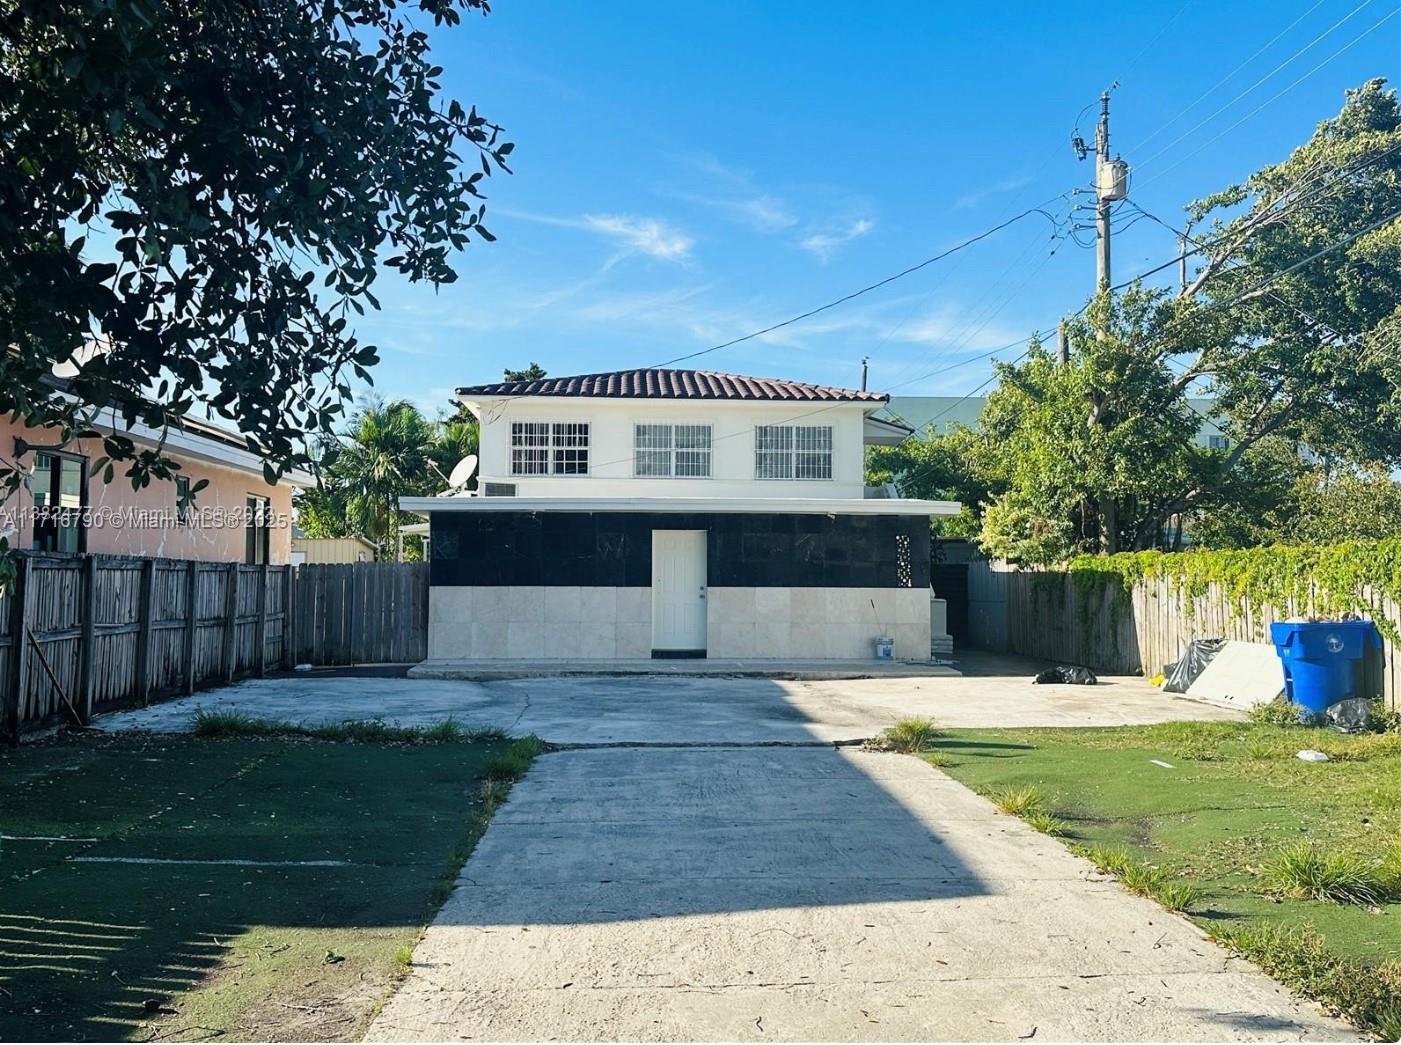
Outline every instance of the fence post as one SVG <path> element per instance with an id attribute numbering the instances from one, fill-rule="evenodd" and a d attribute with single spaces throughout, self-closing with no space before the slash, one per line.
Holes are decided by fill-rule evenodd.
<path id="1" fill-rule="evenodd" d="M 283 668 L 288 671 L 295 667 L 297 654 L 297 617 L 294 612 L 295 566 L 290 563 L 284 567 L 283 588 L 283 612 L 284 616 L 283 631 L 284 636 L 283 649 Z"/>
<path id="2" fill-rule="evenodd" d="M 260 678 L 266 675 L 267 666 L 266 645 L 267 603 L 269 567 L 264 563 L 259 566 L 257 586 L 258 596 L 258 614 L 255 630 L 255 662 L 257 674 Z"/>
<path id="3" fill-rule="evenodd" d="M 196 639 L 199 623 L 198 586 L 199 571 L 197 562 L 192 560 L 187 563 L 186 582 L 186 624 L 183 640 L 182 660 L 183 664 L 183 691 L 187 696 L 193 693 L 195 681 L 195 653 Z"/>
<path id="4" fill-rule="evenodd" d="M 11 742 L 17 742 L 20 730 L 20 712 L 23 693 L 28 673 L 28 617 L 30 585 L 29 580 L 31 565 L 26 557 L 18 557 L 14 586 L 11 596 L 9 631 L 11 637 L 10 676 L 6 681 L 3 715 L 5 728 Z"/>
<path id="5" fill-rule="evenodd" d="M 149 704 L 150 690 L 150 663 L 154 632 L 155 573 L 156 559 L 148 558 L 143 562 L 141 579 L 139 629 L 137 639 L 135 674 L 135 697 L 142 706 Z"/>
<path id="6" fill-rule="evenodd" d="M 95 555 L 90 554 L 84 557 L 81 594 L 80 682 L 78 698 L 78 709 L 80 724 L 85 726 L 90 723 L 94 704 L 95 666 L 96 562 Z"/>
<path id="7" fill-rule="evenodd" d="M 238 591 L 240 574 L 238 562 L 230 562 L 228 566 L 225 599 L 224 643 L 223 650 L 223 675 L 225 683 L 231 683 L 234 678 L 237 658 L 236 652 Z"/>

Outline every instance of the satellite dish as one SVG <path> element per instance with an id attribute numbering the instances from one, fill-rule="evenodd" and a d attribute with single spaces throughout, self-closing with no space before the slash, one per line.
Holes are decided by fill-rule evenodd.
<path id="1" fill-rule="evenodd" d="M 478 464 L 478 457 L 474 453 L 465 457 L 454 466 L 448 478 L 448 489 L 443 496 L 454 496 L 464 492 L 467 484 L 475 474 Z"/>

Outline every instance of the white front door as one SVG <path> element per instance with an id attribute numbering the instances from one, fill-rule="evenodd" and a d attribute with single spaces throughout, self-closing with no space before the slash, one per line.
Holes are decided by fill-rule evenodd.
<path id="1" fill-rule="evenodd" d="M 707 628 L 706 622 L 707 534 L 702 530 L 654 530 L 652 536 L 652 608 L 653 626 L 652 649 L 667 651 L 705 651 Z"/>

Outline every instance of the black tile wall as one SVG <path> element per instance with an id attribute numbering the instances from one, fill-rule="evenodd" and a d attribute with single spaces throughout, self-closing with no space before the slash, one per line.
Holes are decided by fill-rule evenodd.
<path id="1" fill-rule="evenodd" d="M 707 530 L 708 585 L 723 587 L 928 587 L 931 570 L 929 520 L 922 516 L 897 516 L 719 513 L 458 511 L 431 513 L 431 584 L 441 585 L 651 586 L 651 533 L 655 529 Z M 911 569 L 907 586 L 902 584 L 899 547 L 901 535 L 909 539 Z"/>

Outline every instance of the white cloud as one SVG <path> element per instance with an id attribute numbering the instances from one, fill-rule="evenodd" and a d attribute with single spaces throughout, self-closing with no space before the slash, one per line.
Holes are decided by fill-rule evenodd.
<path id="1" fill-rule="evenodd" d="M 959 210 L 973 209 L 989 198 L 1017 190 L 1031 183 L 1032 179 L 1028 176 L 1022 175 L 1009 177 L 980 189 L 965 194 L 957 198 L 954 204 L 954 209 Z"/>
<path id="2" fill-rule="evenodd" d="M 667 194 L 674 198 L 713 209 L 732 221 L 748 226 L 762 233 L 771 234 L 783 232 L 798 224 L 799 218 L 791 212 L 783 200 L 773 195 L 762 193 L 717 196 L 686 192 L 675 192 Z"/>
<path id="3" fill-rule="evenodd" d="M 890 328 L 885 335 L 888 339 L 906 343 L 951 347 L 970 351 L 989 350 L 1025 337 L 1030 331 L 996 322 L 987 308 L 967 310 L 950 305 L 913 317 L 897 327 Z"/>
<path id="4" fill-rule="evenodd" d="M 834 231 L 813 233 L 799 240 L 799 246 L 817 256 L 824 261 L 828 260 L 842 247 L 852 241 L 868 234 L 874 227 L 874 222 L 866 218 L 858 218 L 844 228 Z"/>
<path id="5" fill-rule="evenodd" d="M 642 254 L 663 260 L 676 261 L 686 260 L 695 241 L 689 234 L 661 219 L 618 214 L 588 214 L 578 218 L 549 215 L 498 207 L 495 213 L 520 220 L 595 233 L 610 239 L 623 249 L 611 260 L 610 265 L 628 254 Z"/>
<path id="6" fill-rule="evenodd" d="M 638 253 L 664 260 L 683 260 L 689 256 L 694 239 L 684 232 L 659 219 L 620 215 L 586 215 L 583 220 L 585 227 L 615 239 L 628 253 Z"/>

